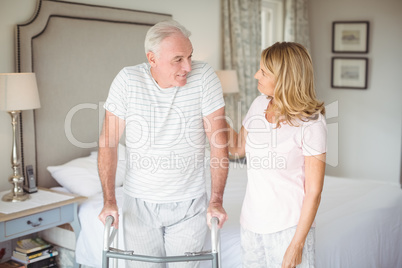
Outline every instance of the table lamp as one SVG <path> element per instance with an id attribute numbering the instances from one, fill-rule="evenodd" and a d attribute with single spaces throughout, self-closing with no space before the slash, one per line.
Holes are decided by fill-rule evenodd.
<path id="1" fill-rule="evenodd" d="M 34 73 L 0 73 L 0 110 L 6 111 L 11 115 L 13 136 L 12 139 L 12 152 L 11 159 L 13 174 L 9 177 L 9 181 L 13 186 L 11 192 L 3 196 L 1 200 L 8 202 L 18 202 L 27 200 L 30 196 L 24 192 L 23 187 L 24 178 L 19 173 L 20 165 L 19 152 L 16 137 L 16 129 L 21 111 L 24 110 L 28 110 L 40 108 L 40 104 L 38 90 L 36 81 L 36 77 Z"/>
<path id="2" fill-rule="evenodd" d="M 221 82 L 223 93 L 224 95 L 237 93 L 239 92 L 239 88 L 236 70 L 217 70 L 216 73 Z"/>

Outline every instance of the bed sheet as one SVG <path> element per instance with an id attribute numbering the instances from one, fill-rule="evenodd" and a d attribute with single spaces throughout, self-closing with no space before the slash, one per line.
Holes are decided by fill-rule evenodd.
<path id="1" fill-rule="evenodd" d="M 79 206 L 78 215 L 81 226 L 81 231 L 77 239 L 75 255 L 76 255 L 76 262 L 83 265 L 97 268 L 102 266 L 102 256 L 103 242 L 104 224 L 97 218 L 102 209 L 103 205 L 103 197 L 101 192 L 89 198 Z M 116 194 L 117 204 L 119 208 L 119 214 L 122 215 L 121 210 L 123 203 L 123 188 L 119 186 L 116 190 Z M 122 228 L 122 217 L 119 220 L 119 230 L 117 236 L 117 241 L 120 249 L 124 249 L 124 244 Z M 118 267 L 124 267 L 124 260 L 111 260 L 112 264 L 116 261 L 118 262 Z"/>
<path id="2" fill-rule="evenodd" d="M 321 204 L 316 217 L 316 267 L 321 268 L 356 267 L 402 267 L 402 192 L 398 184 L 389 184 L 373 181 L 348 179 L 326 176 Z M 232 162 L 230 169 L 224 197 L 224 207 L 228 214 L 229 218 L 221 231 L 221 261 L 222 267 L 241 268 L 240 228 L 239 221 L 241 207 L 247 182 L 246 168 L 244 164 Z M 103 238 L 103 226 L 97 218 L 103 203 L 101 194 L 90 198 L 79 209 L 79 216 L 82 227 L 81 233 L 77 242 L 76 257 L 78 263 L 95 267 L 101 267 L 101 258 Z M 123 192 L 121 187 L 116 189 L 119 208 L 122 204 Z M 124 248 L 122 230 L 120 225 L 119 238 L 119 248 Z M 201 262 L 201 268 L 210 267 L 210 262 Z M 210 239 L 207 235 L 205 249 L 210 248 Z M 124 267 L 123 261 L 119 259 L 119 267 Z"/>
<path id="3" fill-rule="evenodd" d="M 334 268 L 349 267 L 402 267 L 402 192 L 400 185 L 384 183 L 377 181 L 346 179 L 326 176 L 321 204 L 316 217 L 316 267 Z"/>

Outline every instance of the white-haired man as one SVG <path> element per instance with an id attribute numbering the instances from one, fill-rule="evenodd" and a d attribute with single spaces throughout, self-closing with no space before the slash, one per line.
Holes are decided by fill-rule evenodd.
<path id="1" fill-rule="evenodd" d="M 99 170 L 104 196 L 104 206 L 99 216 L 103 223 L 109 214 L 116 219 L 113 225 L 118 226 L 118 209 L 115 196 L 115 177 L 117 162 L 117 145 L 125 128 L 126 131 L 126 148 L 127 170 L 124 186 L 123 224 L 126 248 L 134 251 L 138 254 L 157 256 L 181 255 L 187 251 L 198 251 L 202 249 L 209 221 L 213 217 L 219 217 L 219 228 L 226 221 L 227 215 L 222 205 L 223 194 L 228 171 L 226 122 L 224 116 L 224 104 L 220 82 L 214 71 L 207 63 L 192 61 L 193 48 L 189 38 L 190 32 L 174 20 L 159 23 L 149 29 L 145 41 L 145 50 L 148 63 L 123 68 L 113 81 L 105 105 L 106 113 L 99 143 Z M 208 203 L 205 187 L 205 137 L 208 137 L 211 153 L 211 195 Z M 135 263 L 135 267 L 165 267 L 164 264 Z M 176 263 L 168 267 L 197 267 L 198 263 Z"/>

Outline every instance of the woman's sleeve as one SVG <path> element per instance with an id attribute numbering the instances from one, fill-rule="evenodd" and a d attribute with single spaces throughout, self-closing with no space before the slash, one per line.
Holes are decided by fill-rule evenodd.
<path id="1" fill-rule="evenodd" d="M 306 156 L 318 155 L 321 154 L 326 153 L 327 149 L 327 131 L 326 122 L 324 116 L 320 114 L 318 119 L 309 121 L 302 126 L 302 143 L 303 155 Z"/>

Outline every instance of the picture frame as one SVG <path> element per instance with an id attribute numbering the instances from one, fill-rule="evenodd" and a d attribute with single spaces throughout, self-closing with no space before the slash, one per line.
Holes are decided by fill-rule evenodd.
<path id="1" fill-rule="evenodd" d="M 332 57 L 331 80 L 331 87 L 334 88 L 364 89 L 368 89 L 367 88 L 368 75 L 367 77 L 368 70 L 368 58 L 362 57 Z"/>
<path id="2" fill-rule="evenodd" d="M 333 21 L 332 38 L 333 36 L 332 45 L 332 53 L 368 53 L 369 37 L 369 21 Z"/>

